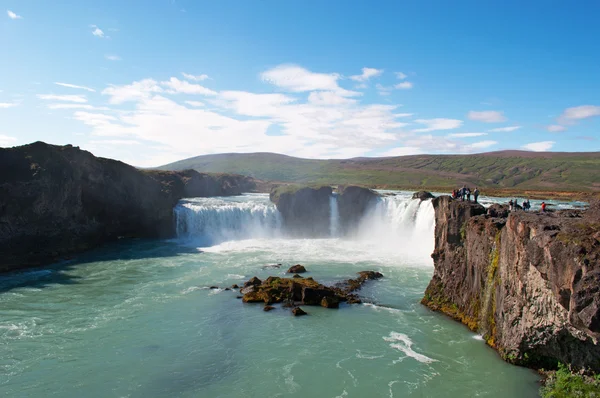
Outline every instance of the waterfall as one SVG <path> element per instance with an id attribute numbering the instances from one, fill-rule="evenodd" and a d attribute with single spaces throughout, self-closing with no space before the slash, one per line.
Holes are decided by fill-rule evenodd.
<path id="1" fill-rule="evenodd" d="M 270 238 L 279 236 L 281 229 L 281 217 L 275 206 L 268 201 L 268 196 L 248 194 L 237 197 L 227 198 L 198 198 L 181 200 L 174 210 L 178 238 L 193 239 L 203 245 L 211 245 L 230 240 L 236 240 L 254 238 Z"/>
<path id="2" fill-rule="evenodd" d="M 359 240 L 368 241 L 376 241 L 381 249 L 396 253 L 400 252 L 413 259 L 417 262 L 425 262 L 432 264 L 431 254 L 434 248 L 435 211 L 430 200 L 422 201 L 406 195 L 383 196 L 367 211 L 354 236 Z"/>
<path id="3" fill-rule="evenodd" d="M 337 193 L 333 193 L 330 197 L 329 201 L 330 203 L 330 237 L 337 237 L 339 234 L 339 211 L 338 206 Z"/>
<path id="4" fill-rule="evenodd" d="M 282 227 L 282 216 L 266 194 L 247 194 L 242 196 L 186 199 L 179 202 L 174 211 L 178 238 L 188 240 L 203 247 L 219 244 L 226 241 L 248 239 L 273 239 L 286 237 Z M 355 231 L 349 231 L 345 239 L 349 239 L 368 249 L 395 256 L 400 254 L 410 262 L 413 258 L 415 264 L 432 263 L 430 256 L 434 247 L 434 211 L 431 201 L 423 201 L 412 199 L 409 193 L 400 193 L 393 196 L 385 196 L 380 198 L 368 209 Z M 329 199 L 330 208 L 329 231 L 331 237 L 340 237 L 340 219 L 337 194 L 333 194 Z"/>

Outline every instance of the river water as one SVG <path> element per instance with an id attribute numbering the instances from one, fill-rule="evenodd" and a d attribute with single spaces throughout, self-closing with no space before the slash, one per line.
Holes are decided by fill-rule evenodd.
<path id="1" fill-rule="evenodd" d="M 535 397 L 539 388 L 535 372 L 507 364 L 475 334 L 459 324 L 418 304 L 433 272 L 432 260 L 434 216 L 430 201 L 411 200 L 407 192 L 380 199 L 357 230 L 347 237 L 339 237 L 338 221 L 332 211 L 331 237 L 320 239 L 287 239 L 281 227 L 281 217 L 266 195 L 253 194 L 230 198 L 188 199 L 176 207 L 178 239 L 167 241 L 127 241 L 82 255 L 76 261 L 0 278 L 0 395 L 14 397 L 414 397 Z M 258 305 L 241 303 L 235 291 L 207 288 L 212 285 L 226 287 L 253 277 L 284 276 L 288 266 L 298 263 L 305 265 L 311 277 L 328 284 L 353 277 L 360 270 L 378 270 L 385 278 L 367 283 L 360 293 L 367 304 L 341 306 L 338 310 L 304 306 L 310 316 L 295 318 L 283 307 L 267 313 Z M 282 268 L 263 268 L 279 262 Z"/>

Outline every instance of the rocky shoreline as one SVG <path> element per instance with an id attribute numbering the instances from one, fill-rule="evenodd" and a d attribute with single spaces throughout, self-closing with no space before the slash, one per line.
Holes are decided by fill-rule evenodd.
<path id="1" fill-rule="evenodd" d="M 495 205 L 488 210 L 479 204 L 457 201 L 445 196 L 433 200 L 436 218 L 434 259 L 435 271 L 422 302 L 433 310 L 442 312 L 467 325 L 470 329 L 483 335 L 487 343 L 509 362 L 538 369 L 554 369 L 560 361 L 575 368 L 598 373 L 600 369 L 600 213 L 600 206 L 594 204 L 587 210 L 567 210 L 545 213 L 509 212 L 503 206 Z"/>

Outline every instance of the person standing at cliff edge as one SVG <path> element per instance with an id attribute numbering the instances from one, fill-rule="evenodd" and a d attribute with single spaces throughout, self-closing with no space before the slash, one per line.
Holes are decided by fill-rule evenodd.
<path id="1" fill-rule="evenodd" d="M 475 187 L 475 190 L 473 192 L 474 199 L 474 203 L 478 203 L 478 201 L 479 191 L 477 187 Z"/>
<path id="2" fill-rule="evenodd" d="M 546 212 L 546 206 L 545 202 L 542 202 L 541 205 L 541 210 L 542 212 Z"/>

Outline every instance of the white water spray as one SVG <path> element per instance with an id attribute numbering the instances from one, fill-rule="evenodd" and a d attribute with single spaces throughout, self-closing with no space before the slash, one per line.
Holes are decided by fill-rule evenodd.
<path id="1" fill-rule="evenodd" d="M 192 239 L 203 245 L 211 245 L 230 240 L 236 240 L 254 238 L 272 238 L 280 236 L 282 223 L 281 216 L 274 204 L 269 203 L 268 196 L 248 194 L 242 196 L 227 198 L 196 198 L 181 201 L 174 209 L 176 222 L 177 236 L 184 239 Z"/>
<path id="2" fill-rule="evenodd" d="M 204 247 L 210 246 L 228 241 L 235 241 L 247 239 L 268 239 L 285 238 L 282 228 L 282 218 L 275 205 L 270 202 L 267 195 L 257 194 L 248 194 L 242 196 L 222 198 L 200 198 L 183 200 L 175 208 L 177 234 L 179 238 L 190 240 Z M 350 244 L 368 251 L 374 255 L 373 250 L 384 256 L 400 257 L 416 264 L 432 263 L 430 256 L 434 247 L 434 210 L 431 202 L 414 199 L 407 193 L 379 198 L 366 213 L 356 230 L 351 231 L 343 244 Z M 336 238 L 340 237 L 340 219 L 337 194 L 330 196 L 330 236 Z M 278 245 L 284 244 L 280 241 Z"/>
<path id="3" fill-rule="evenodd" d="M 339 234 L 339 219 L 338 198 L 337 193 L 333 193 L 330 197 L 330 237 L 337 237 Z"/>

